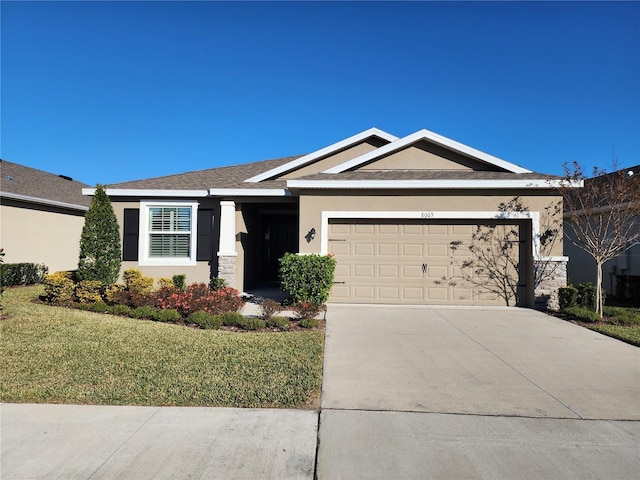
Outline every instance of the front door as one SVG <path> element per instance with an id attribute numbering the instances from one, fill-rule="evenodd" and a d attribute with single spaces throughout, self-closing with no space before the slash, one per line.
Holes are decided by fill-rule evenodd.
<path id="1" fill-rule="evenodd" d="M 261 267 L 261 281 L 266 282 L 278 282 L 279 259 L 286 253 L 298 253 L 298 233 L 297 216 L 290 214 L 269 214 L 262 217 L 262 226 Z"/>

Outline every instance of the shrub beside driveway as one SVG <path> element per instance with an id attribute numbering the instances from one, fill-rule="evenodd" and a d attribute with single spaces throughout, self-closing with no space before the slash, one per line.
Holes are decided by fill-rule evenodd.
<path id="1" fill-rule="evenodd" d="M 42 291 L 41 286 L 9 289 L 4 295 L 4 307 L 8 318 L 0 322 L 2 350 L 0 400 L 5 402 L 104 404 L 262 407 L 307 407 L 320 394 L 322 373 L 323 331 L 308 331 L 236 334 L 229 332 L 195 329 L 141 320 L 136 320 L 32 303 Z"/>

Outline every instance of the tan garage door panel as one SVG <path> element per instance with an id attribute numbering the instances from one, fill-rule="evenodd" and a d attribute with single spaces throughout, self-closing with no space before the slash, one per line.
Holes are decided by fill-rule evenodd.
<path id="1" fill-rule="evenodd" d="M 476 281 L 470 282 L 463 279 L 461 264 L 470 257 L 469 249 L 463 246 L 452 253 L 449 243 L 457 239 L 468 245 L 477 226 L 471 222 L 448 223 L 440 221 L 402 221 L 336 220 L 329 223 L 329 250 L 337 260 L 336 277 L 330 300 L 334 302 L 377 303 L 497 305 L 504 305 L 506 300 L 477 285 L 483 283 L 482 274 L 476 276 Z M 505 225 L 498 228 L 511 229 L 519 226 Z"/>

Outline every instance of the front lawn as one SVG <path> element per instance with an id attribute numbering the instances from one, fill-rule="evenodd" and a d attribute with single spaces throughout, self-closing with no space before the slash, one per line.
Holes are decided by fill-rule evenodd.
<path id="1" fill-rule="evenodd" d="M 640 309 L 634 308 L 604 306 L 603 311 L 604 315 L 601 321 L 594 312 L 587 309 L 579 307 L 571 307 L 561 312 L 561 315 L 580 325 L 606 335 L 636 346 L 640 346 Z"/>
<path id="2" fill-rule="evenodd" d="M 1 375 L 0 402 L 61 403 L 124 405 L 232 406 L 237 407 L 311 407 L 320 395 L 324 336 L 322 331 L 303 331 L 272 333 L 236 333 L 212 330 L 204 330 L 143 320 L 138 320 L 45 305 L 31 302 L 42 292 L 42 287 L 20 287 L 7 290 L 3 296 L 5 319 L 0 322 Z"/>

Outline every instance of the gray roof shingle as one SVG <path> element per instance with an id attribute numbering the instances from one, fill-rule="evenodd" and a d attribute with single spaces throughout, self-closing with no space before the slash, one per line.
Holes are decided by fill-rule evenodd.
<path id="1" fill-rule="evenodd" d="M 47 172 L 22 165 L 4 160 L 0 160 L 0 171 L 1 175 L 0 192 L 3 196 L 11 197 L 13 196 L 26 197 L 37 203 L 43 203 L 48 204 L 52 202 L 66 204 L 72 206 L 88 207 L 91 201 L 91 197 L 82 195 L 82 189 L 90 187 L 86 184 L 72 179 L 68 177 Z"/>
<path id="2" fill-rule="evenodd" d="M 245 180 L 260 173 L 264 172 L 299 158 L 300 155 L 276 159 L 256 162 L 234 166 L 220 167 L 165 176 L 107 185 L 109 189 L 157 189 L 186 190 L 204 190 L 212 188 L 286 188 L 286 180 L 276 180 L 257 183 L 247 183 Z"/>

